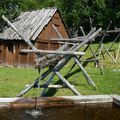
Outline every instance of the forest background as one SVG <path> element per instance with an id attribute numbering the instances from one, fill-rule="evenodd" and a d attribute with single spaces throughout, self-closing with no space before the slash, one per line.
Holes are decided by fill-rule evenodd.
<path id="1" fill-rule="evenodd" d="M 113 28 L 120 27 L 120 0 L 0 0 L 0 31 L 1 33 L 6 24 L 5 23 L 2 19 L 1 17 L 3 14 L 8 17 L 11 21 L 17 16 L 19 15 L 21 11 L 35 10 L 50 7 L 56 7 L 58 8 L 65 23 L 69 31 L 71 36 L 80 35 L 80 26 L 82 26 L 86 32 L 90 30 L 92 26 L 93 27 L 98 27 L 96 28 L 102 27 L 104 30 L 108 25 L 111 20 L 113 23 L 111 27 Z"/>

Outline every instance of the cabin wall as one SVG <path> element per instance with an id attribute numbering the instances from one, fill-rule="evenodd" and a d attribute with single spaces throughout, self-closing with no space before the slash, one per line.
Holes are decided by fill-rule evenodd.
<path id="1" fill-rule="evenodd" d="M 1 63 L 2 65 L 6 65 L 6 61 L 7 57 L 6 56 L 7 52 L 7 48 L 6 45 L 7 47 L 6 43 L 2 42 L 1 45 Z"/>
<path id="2" fill-rule="evenodd" d="M 21 67 L 32 67 L 34 66 L 35 54 L 33 53 L 28 53 L 30 54 L 26 53 L 23 53 L 22 54 L 21 49 L 28 49 L 28 45 L 23 41 L 3 41 L 5 42 L 0 42 L 0 64 L 4 66 L 8 66 Z"/>
<path id="3" fill-rule="evenodd" d="M 20 66 L 20 42 L 18 41 L 16 42 L 14 42 L 14 47 L 15 45 L 14 52 L 14 65 L 15 67 Z"/>
<path id="4" fill-rule="evenodd" d="M 64 24 L 61 18 L 59 13 L 57 12 L 56 12 L 51 20 L 48 24 L 49 25 L 45 26 L 43 30 L 38 37 L 36 41 L 36 44 L 37 48 L 42 49 L 55 50 L 59 48 L 60 47 L 60 43 L 59 45 L 56 41 L 52 41 L 51 38 L 59 38 L 58 34 L 56 32 L 52 26 L 54 23 L 55 27 L 56 27 L 63 38 L 69 38 L 68 32 L 67 32 Z"/>

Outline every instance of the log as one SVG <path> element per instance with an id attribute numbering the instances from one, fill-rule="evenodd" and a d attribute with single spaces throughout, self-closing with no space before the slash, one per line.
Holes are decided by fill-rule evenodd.
<path id="1" fill-rule="evenodd" d="M 35 60 L 37 60 L 36 63 L 36 67 L 40 67 L 41 69 L 46 67 L 50 67 L 49 66 L 57 64 L 58 62 L 66 56 L 70 56 L 68 55 L 62 55 L 52 54 L 48 54 L 48 55 L 41 57 L 37 59 Z M 66 51 L 71 51 L 72 50 L 77 46 L 75 45 L 73 46 L 69 49 Z M 59 49 L 61 49 L 60 47 Z M 62 47 L 63 47 L 63 46 L 62 45 Z"/>
<path id="2" fill-rule="evenodd" d="M 74 86 L 70 84 L 59 72 L 54 69 L 54 71 L 59 78 L 64 82 L 62 83 L 66 83 L 65 84 L 75 95 L 80 96 L 81 94 L 73 87 Z"/>
<path id="3" fill-rule="evenodd" d="M 73 42 L 74 43 L 78 42 L 82 42 L 87 38 L 83 36 L 80 37 L 74 38 L 51 38 L 51 41 L 56 41 L 61 42 L 59 41 L 69 42 Z M 94 28 L 88 33 L 87 37 L 88 37 L 95 32 L 96 28 Z M 82 28 L 82 27 L 81 26 L 81 28 Z"/>
<path id="4" fill-rule="evenodd" d="M 44 55 L 45 54 L 51 54 L 64 55 L 84 55 L 86 53 L 82 52 L 68 51 L 63 51 L 53 50 L 55 51 L 51 50 L 34 50 L 26 49 L 22 49 L 21 52 L 28 53 L 39 53 Z"/>
<path id="5" fill-rule="evenodd" d="M 66 41 L 64 42 L 59 42 L 57 43 L 64 44 L 71 45 L 75 45 L 75 43 L 71 43 Z"/>
<path id="6" fill-rule="evenodd" d="M 103 34 L 106 33 L 110 34 L 108 33 L 119 33 L 120 32 L 120 28 L 117 29 L 113 30 L 102 31 L 101 33 Z"/>
<path id="7" fill-rule="evenodd" d="M 79 38 L 81 39 L 75 38 L 51 38 L 51 41 L 59 41 L 57 42 L 61 41 L 74 42 L 80 42 L 84 41 L 84 38 Z"/>
<path id="8" fill-rule="evenodd" d="M 22 96 L 32 89 L 36 84 L 38 84 L 39 81 L 42 80 L 51 73 L 51 70 L 49 68 L 48 70 L 44 72 L 41 76 L 36 79 L 35 82 L 34 82 L 29 86 L 27 87 L 18 94 L 17 97 L 21 97 Z"/>
<path id="9" fill-rule="evenodd" d="M 61 85 L 49 85 L 48 88 L 55 88 L 56 89 L 63 88 L 63 86 Z"/>
<path id="10" fill-rule="evenodd" d="M 89 75 L 83 67 L 79 61 L 79 59 L 76 55 L 76 57 L 74 57 L 76 63 L 77 63 L 81 70 L 83 74 L 86 78 L 86 79 L 89 84 L 90 85 L 96 88 L 95 83 L 94 83 Z"/>
<path id="11" fill-rule="evenodd" d="M 38 50 L 37 49 L 30 41 L 31 40 L 26 39 L 15 27 L 3 14 L 2 17 L 5 22 L 6 21 L 9 26 L 22 38 L 27 44 L 28 45 L 34 50 Z"/>

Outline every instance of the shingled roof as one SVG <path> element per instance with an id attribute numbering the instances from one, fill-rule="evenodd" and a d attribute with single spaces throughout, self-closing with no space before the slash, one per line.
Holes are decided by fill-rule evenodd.
<path id="1" fill-rule="evenodd" d="M 48 8 L 50 9 L 45 9 L 33 11 L 26 12 L 22 12 L 21 15 L 14 20 L 13 24 L 20 32 L 20 34 L 21 32 L 23 36 L 30 40 L 35 40 L 36 38 L 40 33 L 43 29 L 49 22 L 57 10 L 56 8 Z M 21 37 L 15 32 L 14 31 L 12 28 L 9 27 L 7 28 L 3 31 L 4 32 L 0 34 L 0 39 L 7 40 L 21 40 Z"/>

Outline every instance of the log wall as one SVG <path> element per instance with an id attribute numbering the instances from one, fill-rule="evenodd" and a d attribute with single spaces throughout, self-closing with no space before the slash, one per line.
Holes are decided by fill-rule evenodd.
<path id="1" fill-rule="evenodd" d="M 55 50 L 59 48 L 60 46 L 60 44 L 56 43 L 57 42 L 51 40 L 51 38 L 59 38 L 59 37 L 56 32 L 53 28 L 52 25 L 54 24 L 64 39 L 65 38 L 69 38 L 68 32 L 67 32 L 64 24 L 59 13 L 57 12 L 56 12 L 51 20 L 47 26 L 45 26 L 43 30 L 39 35 L 36 41 L 38 43 L 37 47 L 40 49 L 44 49 L 48 50 L 47 49 L 51 50 Z"/>

